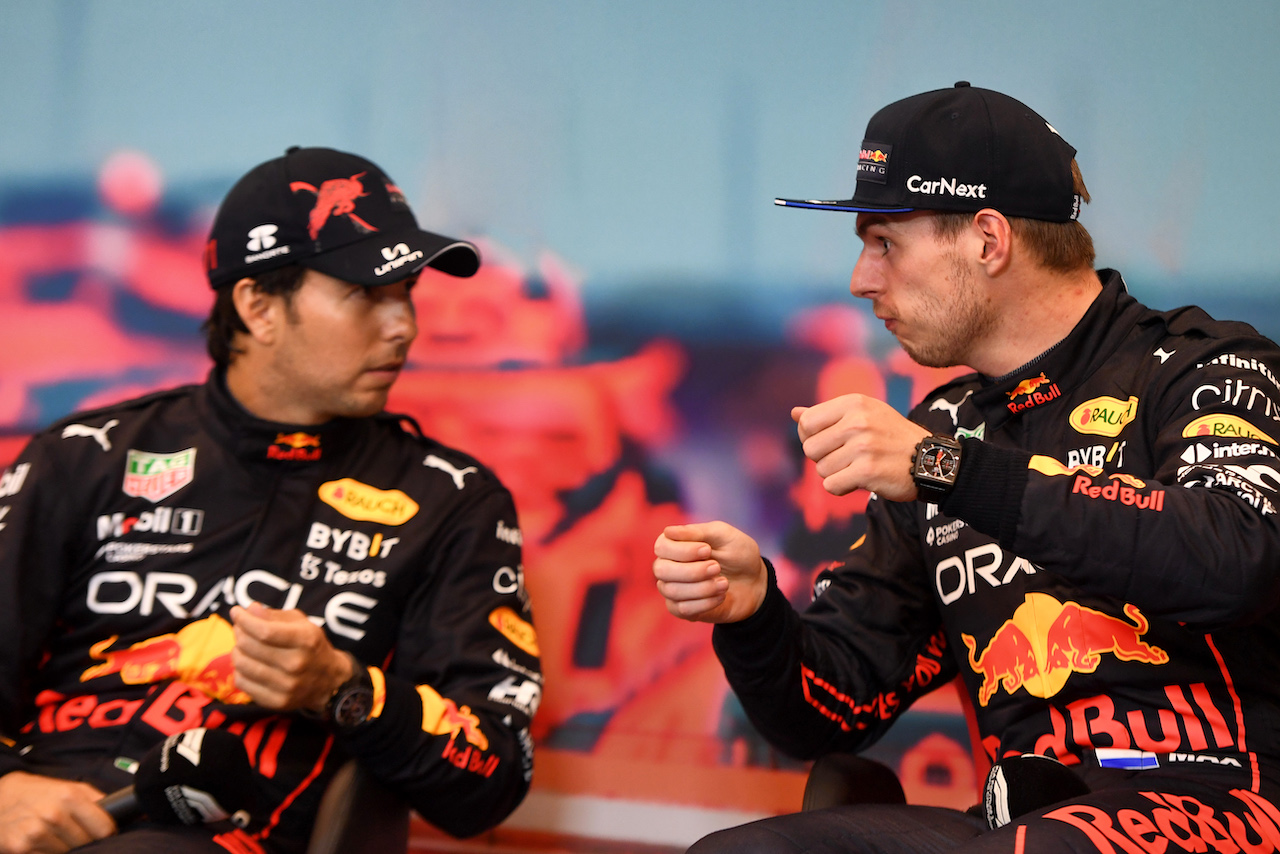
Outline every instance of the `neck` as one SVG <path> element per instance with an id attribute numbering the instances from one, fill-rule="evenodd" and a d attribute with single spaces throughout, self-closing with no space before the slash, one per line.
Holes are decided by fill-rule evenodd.
<path id="1" fill-rule="evenodd" d="M 997 377 L 1013 372 L 1062 341 L 1085 314 L 1103 288 L 1093 269 L 1066 274 L 1048 273 L 1038 269 L 1033 276 L 1003 281 L 997 298 L 1001 307 L 995 329 L 975 349 L 968 366 L 988 376 Z"/>
<path id="2" fill-rule="evenodd" d="M 242 352 L 234 357 L 225 372 L 227 390 L 240 406 L 257 418 L 278 423 L 315 426 L 330 419 L 320 416 L 294 401 L 289 389 L 276 381 L 275 375 L 268 366 L 258 366 L 248 353 Z"/>

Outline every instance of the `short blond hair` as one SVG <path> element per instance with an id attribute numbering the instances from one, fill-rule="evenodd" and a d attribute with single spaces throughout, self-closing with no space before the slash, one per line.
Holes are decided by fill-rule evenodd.
<path id="1" fill-rule="evenodd" d="M 1096 255 L 1091 235 L 1078 221 L 1055 222 L 1017 217 L 1008 217 L 1014 236 L 1034 255 L 1040 266 L 1056 272 L 1069 273 L 1084 269 L 1093 269 Z M 954 239 L 973 221 L 973 212 L 934 212 L 933 220 L 935 232 L 939 237 Z M 1077 163 L 1073 158 L 1071 165 L 1074 192 L 1086 203 L 1091 200 Z"/>

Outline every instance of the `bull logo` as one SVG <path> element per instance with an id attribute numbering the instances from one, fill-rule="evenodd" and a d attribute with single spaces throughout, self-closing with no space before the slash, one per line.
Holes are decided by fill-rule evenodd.
<path id="1" fill-rule="evenodd" d="M 302 181 L 290 182 L 290 189 L 294 192 L 305 190 L 316 195 L 316 203 L 309 215 L 309 235 L 314 241 L 328 222 L 331 216 L 346 216 L 360 233 L 377 232 L 377 228 L 362 219 L 354 213 L 356 200 L 367 195 L 360 179 L 367 173 L 362 172 L 347 178 L 325 180 L 318 189 L 309 183 Z"/>
<path id="2" fill-rule="evenodd" d="M 1166 651 L 1141 640 L 1150 624 L 1136 606 L 1127 603 L 1123 609 L 1127 620 L 1071 602 L 1061 603 L 1045 593 L 1029 593 L 1010 619 L 1000 626 L 979 655 L 975 637 L 961 633 L 961 639 L 969 650 L 968 661 L 973 672 L 984 676 L 978 695 L 979 704 L 984 707 L 1001 686 L 1009 695 L 1024 687 L 1031 696 L 1046 698 L 1059 693 L 1073 672 L 1092 673 L 1098 668 L 1104 653 L 1114 654 L 1119 660 L 1159 665 L 1170 661 Z"/>
<path id="3" fill-rule="evenodd" d="M 1007 393 L 1010 400 L 1025 394 L 1030 394 L 1038 388 L 1051 382 L 1042 371 L 1039 376 L 1021 381 L 1012 391 Z"/>

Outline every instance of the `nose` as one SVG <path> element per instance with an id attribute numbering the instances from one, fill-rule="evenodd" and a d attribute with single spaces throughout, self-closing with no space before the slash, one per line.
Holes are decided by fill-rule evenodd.
<path id="1" fill-rule="evenodd" d="M 860 254 L 851 274 L 850 285 L 850 293 L 855 297 L 872 299 L 876 291 L 876 278 L 871 270 L 872 264 L 866 259 L 867 253 L 865 247 Z"/>
<path id="2" fill-rule="evenodd" d="M 408 285 L 402 283 L 386 286 L 386 291 L 381 295 L 380 306 L 383 322 L 384 335 L 390 340 L 407 344 L 413 341 L 418 333 L 415 308 Z"/>

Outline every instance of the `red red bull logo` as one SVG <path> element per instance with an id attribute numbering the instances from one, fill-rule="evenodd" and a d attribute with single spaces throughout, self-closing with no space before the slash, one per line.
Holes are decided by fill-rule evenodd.
<path id="1" fill-rule="evenodd" d="M 1012 391 L 1007 393 L 1010 400 L 1006 405 L 1011 412 L 1016 413 L 1050 402 L 1061 397 L 1061 390 L 1059 386 L 1051 381 L 1042 372 L 1039 376 L 1021 381 Z M 1026 396 L 1024 400 L 1015 400 L 1015 398 Z M 1040 390 L 1042 386 L 1047 386 L 1044 390 Z"/>
<path id="2" fill-rule="evenodd" d="M 249 696 L 235 687 L 231 652 L 235 645 L 234 632 L 230 624 L 217 614 L 187 625 L 177 632 L 146 639 L 124 649 L 110 650 L 119 637 L 113 636 L 90 647 L 90 658 L 103 662 L 86 669 L 80 676 L 81 683 L 117 672 L 125 684 L 147 684 L 176 679 L 222 702 L 242 704 L 250 702 Z"/>
<path id="3" fill-rule="evenodd" d="M 1043 385 L 1051 384 L 1051 382 L 1042 371 L 1039 376 L 1021 381 L 1012 391 L 1007 393 L 1010 400 L 1017 398 L 1018 396 L 1030 394 Z"/>
<path id="4" fill-rule="evenodd" d="M 421 699 L 423 710 L 422 728 L 424 732 L 436 735 L 448 735 L 452 740 L 461 734 L 466 742 L 482 751 L 488 749 L 489 743 L 487 736 L 481 731 L 479 717 L 473 713 L 468 705 L 457 706 L 453 700 L 441 696 L 433 689 L 426 685 L 418 685 L 417 690 Z"/>
<path id="5" fill-rule="evenodd" d="M 379 231 L 376 227 L 363 220 L 354 212 L 356 200 L 367 195 L 360 179 L 367 173 L 362 172 L 347 178 L 331 179 L 323 182 L 318 189 L 309 183 L 301 181 L 290 182 L 290 189 L 294 192 L 305 190 L 316 195 L 316 203 L 309 215 L 309 234 L 313 240 L 318 239 L 319 235 L 332 216 L 346 216 L 357 230 L 364 234 Z"/>
<path id="6" fill-rule="evenodd" d="M 984 677 L 977 697 L 983 708 L 1001 686 L 1010 696 L 1022 687 L 1032 696 L 1043 698 L 1055 696 L 1074 672 L 1093 673 L 1101 663 L 1103 654 L 1111 654 L 1121 660 L 1157 665 L 1168 663 L 1167 652 L 1140 640 L 1150 627 L 1148 621 L 1134 605 L 1124 605 L 1125 620 L 1073 602 L 1061 603 L 1045 593 L 1029 593 L 1010 619 L 997 630 L 979 655 L 975 637 L 962 633 L 961 638 L 969 650 L 968 659 L 972 671 Z"/>
<path id="7" fill-rule="evenodd" d="M 267 454 L 268 459 L 311 461 L 321 459 L 321 441 L 320 436 L 301 432 L 295 432 L 290 434 L 278 433 L 274 444 L 268 447 Z"/>
<path id="8" fill-rule="evenodd" d="M 872 149 L 862 148 L 860 151 L 860 159 L 878 163 L 882 163 L 887 162 L 888 156 L 884 151 L 878 148 Z"/>

